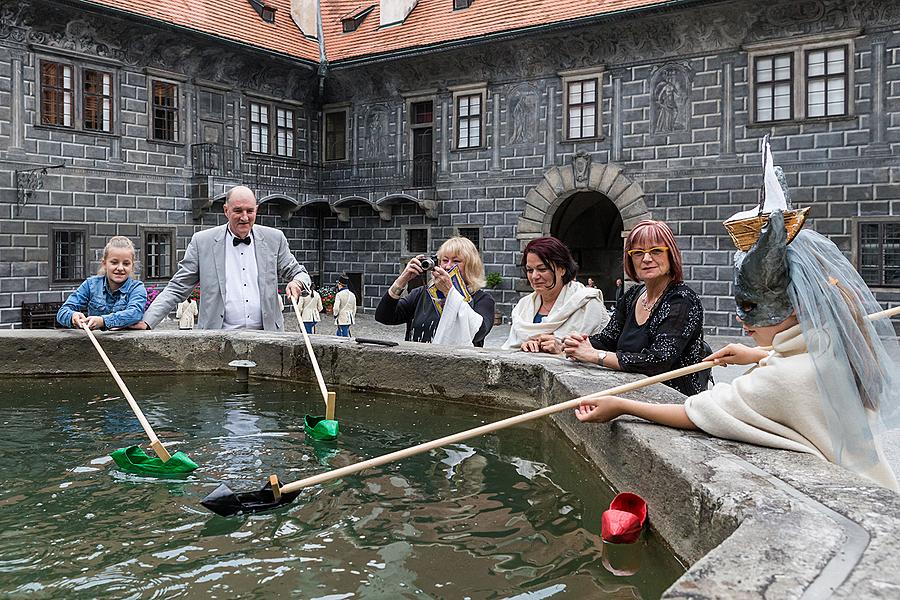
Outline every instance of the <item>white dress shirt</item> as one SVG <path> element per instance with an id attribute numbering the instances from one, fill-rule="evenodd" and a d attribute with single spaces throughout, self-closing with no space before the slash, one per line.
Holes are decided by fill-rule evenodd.
<path id="1" fill-rule="evenodd" d="M 242 328 L 259 330 L 263 328 L 257 266 L 252 231 L 250 235 L 251 243 L 234 245 L 233 241 L 235 237 L 228 229 L 225 244 L 225 258 L 226 274 L 225 307 L 223 329 L 229 330 Z"/>

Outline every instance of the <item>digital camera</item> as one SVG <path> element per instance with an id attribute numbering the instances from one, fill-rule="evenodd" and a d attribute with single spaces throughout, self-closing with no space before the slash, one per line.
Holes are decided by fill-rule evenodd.
<path id="1" fill-rule="evenodd" d="M 421 268 L 425 271 L 433 270 L 432 269 L 439 264 L 438 256 L 432 256 L 420 259 Z"/>

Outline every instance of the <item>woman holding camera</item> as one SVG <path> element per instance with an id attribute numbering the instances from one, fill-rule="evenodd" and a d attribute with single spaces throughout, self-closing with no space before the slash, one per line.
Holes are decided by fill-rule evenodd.
<path id="1" fill-rule="evenodd" d="M 412 258 L 381 300 L 376 310 L 375 319 L 380 323 L 388 325 L 406 324 L 406 341 L 483 347 L 485 338 L 493 326 L 494 310 L 494 299 L 482 289 L 485 284 L 484 266 L 477 249 L 469 239 L 464 237 L 452 237 L 442 244 L 435 257 L 429 258 L 422 255 Z M 408 282 L 426 273 L 426 285 L 413 289 L 406 297 L 401 297 Z"/>

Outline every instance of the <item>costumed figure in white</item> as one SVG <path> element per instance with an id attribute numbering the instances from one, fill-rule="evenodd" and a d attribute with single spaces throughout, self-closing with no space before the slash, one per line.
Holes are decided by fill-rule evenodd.
<path id="1" fill-rule="evenodd" d="M 767 149 L 766 200 L 762 213 L 769 218 L 757 241 L 748 251 L 735 253 L 735 297 L 739 321 L 760 347 L 731 344 L 707 358 L 729 364 L 757 364 L 730 384 L 718 383 L 710 390 L 688 397 L 684 405 L 655 405 L 609 396 L 586 402 L 575 412 L 579 420 L 606 422 L 625 413 L 674 427 L 702 430 L 714 436 L 765 446 L 808 453 L 840 465 L 890 489 L 899 491 L 897 481 L 882 451 L 879 435 L 884 429 L 900 426 L 900 379 L 892 357 L 900 356 L 900 350 L 890 320 L 870 320 L 868 316 L 882 311 L 868 287 L 834 243 L 814 231 L 798 231 L 803 222 L 786 227 L 784 214 L 792 213 L 778 185 Z"/>

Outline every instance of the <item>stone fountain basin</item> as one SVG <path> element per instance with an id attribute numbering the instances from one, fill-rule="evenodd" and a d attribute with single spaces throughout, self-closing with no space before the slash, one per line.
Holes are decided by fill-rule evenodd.
<path id="1" fill-rule="evenodd" d="M 663 597 L 689 598 L 897 598 L 900 594 L 900 496 L 843 469 L 809 455 L 752 446 L 622 418 L 610 425 L 580 424 L 568 410 L 550 418 L 618 490 L 637 492 L 649 502 L 651 523 L 681 560 L 691 567 Z M 527 411 L 588 394 L 641 378 L 551 357 L 491 349 L 460 349 L 406 342 L 391 348 L 358 344 L 351 339 L 317 335 L 311 339 L 326 381 L 331 385 Z M 313 372 L 300 335 L 251 332 L 154 331 L 101 333 L 100 341 L 120 372 L 160 373 L 225 371 L 230 360 L 250 359 L 257 363 L 251 375 L 314 382 Z M 77 331 L 49 330 L 0 330 L 0 377 L 33 377 L 106 373 L 106 368 L 84 334 Z M 666 386 L 654 385 L 630 396 L 657 403 L 680 402 L 683 396 Z"/>

